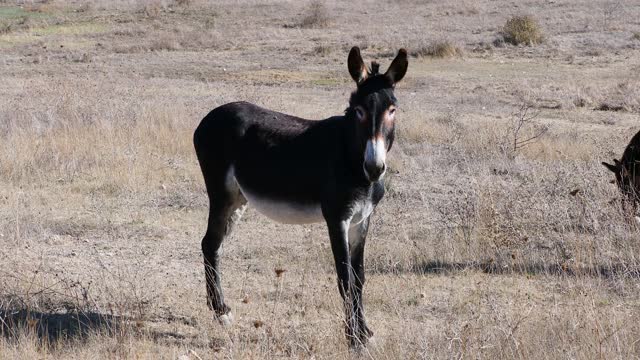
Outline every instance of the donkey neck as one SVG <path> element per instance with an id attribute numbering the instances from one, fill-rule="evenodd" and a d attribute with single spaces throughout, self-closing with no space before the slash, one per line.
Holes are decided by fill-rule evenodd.
<path id="1" fill-rule="evenodd" d="M 369 182 L 364 174 L 363 165 L 364 159 L 363 144 L 366 142 L 358 138 L 358 120 L 356 119 L 355 112 L 352 107 L 348 107 L 343 118 L 344 126 L 342 130 L 344 134 L 344 147 L 345 157 L 352 174 L 352 178 L 360 185 L 367 185 Z"/>

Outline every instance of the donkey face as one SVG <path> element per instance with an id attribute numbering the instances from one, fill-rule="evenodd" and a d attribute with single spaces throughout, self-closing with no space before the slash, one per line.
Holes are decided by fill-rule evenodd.
<path id="1" fill-rule="evenodd" d="M 397 102 L 393 92 L 396 83 L 402 79 L 407 71 L 408 63 L 406 50 L 401 49 L 385 74 L 379 74 L 379 64 L 372 62 L 371 68 L 367 68 L 363 61 L 358 47 L 353 47 L 349 53 L 348 66 L 350 74 L 358 86 L 357 90 L 352 94 L 347 112 L 348 117 L 355 119 L 356 127 L 356 147 L 363 157 L 363 170 L 366 178 L 372 182 L 379 180 L 384 174 L 386 170 L 386 154 L 391 148 L 394 138 L 395 119 Z"/>
<path id="2" fill-rule="evenodd" d="M 602 166 L 603 165 L 608 169 L 613 172 L 616 178 L 616 184 L 621 188 L 623 188 L 623 167 L 619 160 L 615 159 L 614 160 L 614 164 L 610 164 L 605 162 L 602 162 Z"/>
<path id="3" fill-rule="evenodd" d="M 635 197 L 639 189 L 636 187 L 640 186 L 640 177 L 632 175 L 629 169 L 622 164 L 618 159 L 614 159 L 614 164 L 610 164 L 605 162 L 601 162 L 605 167 L 614 173 L 615 177 L 615 183 L 624 194 Z M 632 168 L 635 165 L 631 165 Z"/>

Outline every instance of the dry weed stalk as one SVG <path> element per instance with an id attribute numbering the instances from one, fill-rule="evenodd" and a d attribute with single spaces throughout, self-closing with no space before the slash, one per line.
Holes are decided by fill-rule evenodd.
<path id="1" fill-rule="evenodd" d="M 537 124 L 533 121 L 540 115 L 540 110 L 533 110 L 534 106 L 525 102 L 519 108 L 517 112 L 513 114 L 512 121 L 508 133 L 510 146 L 509 147 L 509 155 L 512 159 L 519 150 L 538 141 L 540 137 L 547 133 L 549 127 Z"/>

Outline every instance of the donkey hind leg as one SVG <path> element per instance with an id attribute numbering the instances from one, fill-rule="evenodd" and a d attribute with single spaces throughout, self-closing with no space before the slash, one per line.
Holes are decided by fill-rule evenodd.
<path id="1" fill-rule="evenodd" d="M 210 208 L 207 231 L 202 241 L 202 249 L 204 258 L 205 274 L 209 307 L 213 310 L 216 318 L 224 325 L 230 325 L 233 320 L 232 314 L 229 307 L 225 304 L 220 281 L 219 258 L 219 250 L 222 243 L 231 233 L 236 222 L 239 221 L 246 207 L 246 200 L 239 190 L 234 189 L 230 191 L 226 189 L 227 191 L 217 193 L 216 195 L 210 196 Z"/>
<path id="2" fill-rule="evenodd" d="M 352 225 L 349 230 L 350 257 L 353 274 L 352 297 L 352 314 L 355 318 L 356 327 L 356 331 L 355 335 L 360 343 L 365 344 L 373 336 L 373 332 L 368 327 L 364 316 L 363 293 L 363 287 L 365 283 L 364 260 L 364 254 L 365 242 L 368 231 L 370 216 L 358 224 Z"/>

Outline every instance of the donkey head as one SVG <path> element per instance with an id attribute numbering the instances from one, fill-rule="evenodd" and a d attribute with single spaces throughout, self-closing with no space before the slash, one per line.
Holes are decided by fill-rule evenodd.
<path id="1" fill-rule="evenodd" d="M 615 177 L 615 182 L 622 192 L 627 193 L 631 192 L 633 189 L 632 179 L 626 167 L 617 159 L 613 159 L 614 164 L 611 164 L 604 162 L 601 164 L 614 173 Z"/>
<path id="2" fill-rule="evenodd" d="M 394 138 L 395 119 L 397 102 L 393 91 L 396 83 L 400 81 L 406 73 L 408 65 L 406 49 L 400 49 L 387 71 L 383 74 L 379 74 L 379 64 L 373 61 L 369 69 L 363 61 L 358 47 L 353 47 L 349 53 L 348 62 L 348 68 L 351 76 L 357 85 L 357 90 L 352 93 L 347 111 L 347 117 L 355 120 L 357 141 L 354 145 L 363 157 L 363 168 L 365 176 L 371 182 L 379 180 L 384 174 L 386 170 L 386 154 L 391 148 Z"/>
<path id="3" fill-rule="evenodd" d="M 608 169 L 615 174 L 616 178 L 616 183 L 619 184 L 621 183 L 622 173 L 623 167 L 620 161 L 616 159 L 613 159 L 614 164 L 610 164 L 606 162 L 602 162 L 601 164 L 603 165 Z"/>

